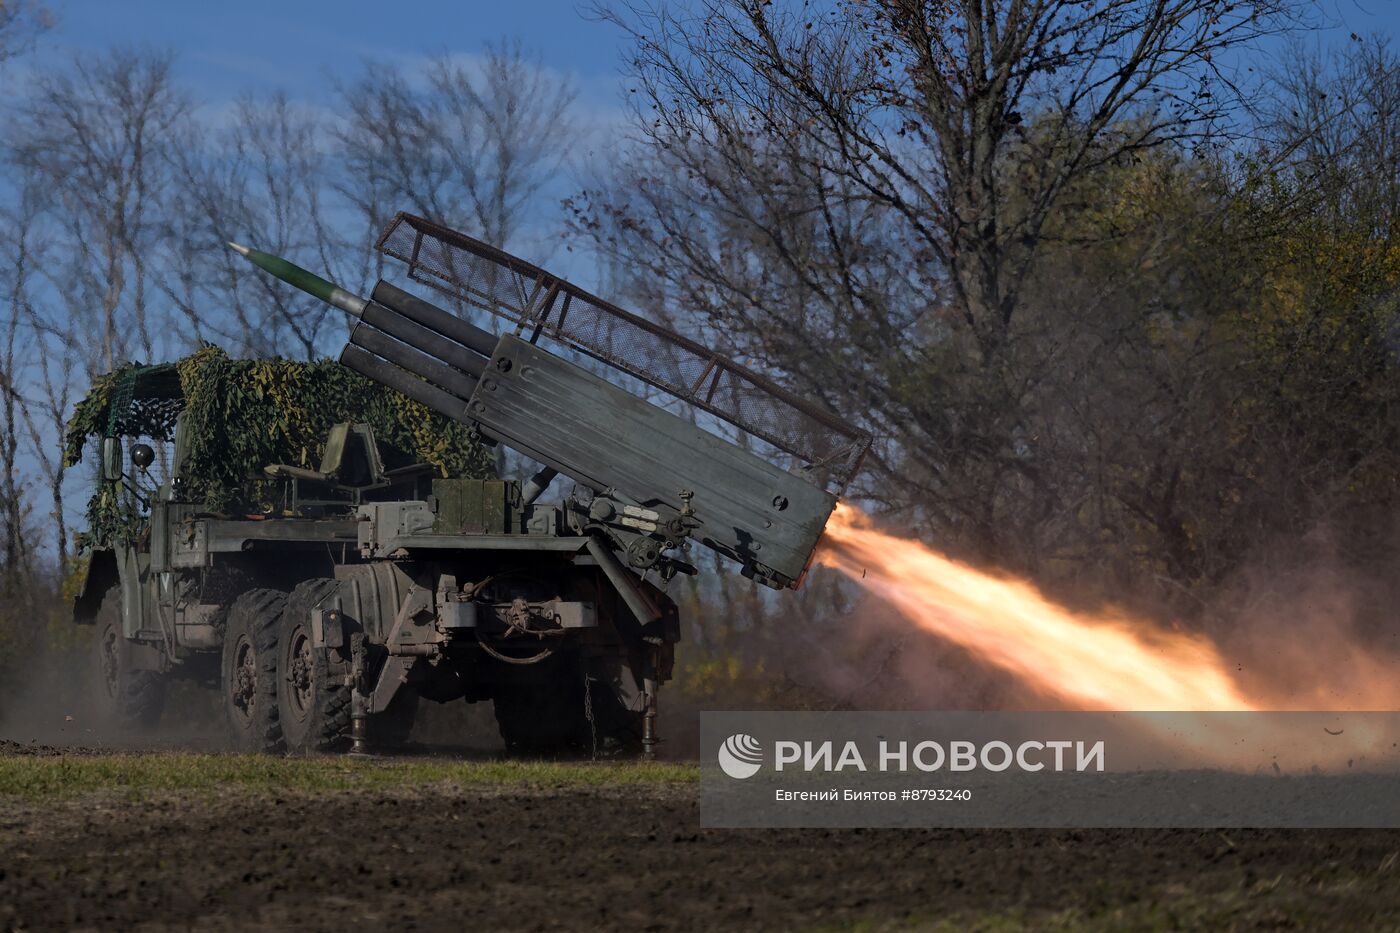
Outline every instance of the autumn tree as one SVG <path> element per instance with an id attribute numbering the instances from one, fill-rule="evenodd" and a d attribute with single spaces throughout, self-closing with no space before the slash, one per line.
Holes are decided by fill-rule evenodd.
<path id="1" fill-rule="evenodd" d="M 972 554 L 1035 569 L 1046 558 L 1025 542 L 1049 539 L 1060 510 L 1073 507 L 1079 493 L 1058 495 L 1041 451 L 1055 422 L 1036 396 L 1069 360 L 1036 292 L 1052 225 L 1113 172 L 1159 151 L 1203 155 L 1226 138 L 1244 89 L 1229 65 L 1248 44 L 1297 24 L 1307 6 L 1292 2 L 1007 0 L 992 3 L 892 2 L 807 5 L 708 0 L 693 13 L 630 5 L 603 11 L 632 35 L 638 150 L 576 201 L 576 228 L 633 276 L 633 299 L 677 315 L 682 324 L 777 373 L 806 394 L 862 419 L 884 437 L 862 495 L 893 508 L 915 508 L 931 532 Z"/>

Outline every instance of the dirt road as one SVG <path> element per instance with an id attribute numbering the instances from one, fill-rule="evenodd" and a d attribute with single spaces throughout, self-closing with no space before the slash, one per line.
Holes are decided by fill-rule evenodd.
<path id="1" fill-rule="evenodd" d="M 168 776 L 166 758 L 48 756 L 11 745 L 0 751 L 0 884 L 0 930 L 112 929 L 670 929 L 1199 927 L 1400 928 L 1400 832 L 1194 832 L 706 831 L 699 828 L 694 782 L 674 769 L 614 786 L 596 769 L 582 781 L 546 769 L 514 779 L 498 765 L 489 779 L 444 780 L 445 765 L 391 772 L 394 783 L 309 790 L 294 762 L 206 756 L 197 760 L 208 785 Z M 306 767 L 336 773 L 324 760 Z M 120 782 L 121 789 L 96 789 L 103 781 Z"/>

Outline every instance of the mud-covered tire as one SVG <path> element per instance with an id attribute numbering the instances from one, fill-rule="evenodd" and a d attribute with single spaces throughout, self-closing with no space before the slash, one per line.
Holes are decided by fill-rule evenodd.
<path id="1" fill-rule="evenodd" d="M 596 735 L 596 755 L 602 757 L 621 757 L 634 756 L 643 752 L 643 741 L 644 717 L 642 712 L 627 709 L 609 684 L 599 679 L 589 679 L 593 720 L 590 737 L 590 745 Z"/>
<path id="2" fill-rule="evenodd" d="M 133 669 L 131 644 L 123 636 L 121 614 L 121 592 L 118 586 L 108 591 L 94 620 L 94 643 L 92 648 L 90 681 L 95 718 L 101 727 L 122 731 L 145 732 L 154 729 L 158 724 L 165 705 L 167 678 L 159 672 Z"/>
<path id="3" fill-rule="evenodd" d="M 370 747 L 389 750 L 401 748 L 408 743 L 419 705 L 419 696 L 409 688 L 405 687 L 400 689 L 385 711 L 370 716 L 366 725 Z"/>
<path id="4" fill-rule="evenodd" d="M 326 649 L 315 649 L 312 638 L 311 613 L 338 589 L 339 583 L 335 579 L 317 578 L 300 583 L 288 596 L 281 622 L 277 648 L 277 701 L 283 738 L 289 751 L 302 753 L 339 750 L 349 743 L 351 690 L 345 683 L 344 672 L 333 669 Z"/>
<path id="5" fill-rule="evenodd" d="M 590 751 L 588 723 L 585 717 L 581 681 L 571 676 L 562 676 L 542 683 L 508 683 L 498 687 L 493 700 L 494 711 L 500 735 L 509 753 L 526 755 L 568 755 L 585 754 Z"/>
<path id="6" fill-rule="evenodd" d="M 624 757 L 642 751 L 643 714 L 625 709 L 610 684 L 593 676 L 586 680 L 588 694 L 585 700 L 585 680 L 575 665 L 564 663 L 546 682 L 505 684 L 498 688 L 493 700 L 499 732 L 508 752 L 513 754 L 571 756 Z"/>
<path id="7" fill-rule="evenodd" d="M 287 596 L 282 591 L 269 589 L 252 589 L 240 595 L 229 609 L 225 630 L 221 671 L 221 699 L 227 731 L 234 748 L 247 752 L 275 752 L 283 750 L 284 742 L 277 707 L 277 652 L 280 622 Z"/>

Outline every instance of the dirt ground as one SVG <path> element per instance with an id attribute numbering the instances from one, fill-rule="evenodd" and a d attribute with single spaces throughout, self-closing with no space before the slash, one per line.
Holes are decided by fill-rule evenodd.
<path id="1" fill-rule="evenodd" d="M 1400 832 L 1301 831 L 720 831 L 699 829 L 694 783 L 674 781 L 640 786 L 432 786 L 313 793 L 237 787 L 124 794 L 108 790 L 50 799 L 0 794 L 0 930 L 229 929 L 359 930 L 728 929 L 1302 928 L 1400 929 Z M 0 742 L 0 756 L 71 755 L 75 750 Z"/>

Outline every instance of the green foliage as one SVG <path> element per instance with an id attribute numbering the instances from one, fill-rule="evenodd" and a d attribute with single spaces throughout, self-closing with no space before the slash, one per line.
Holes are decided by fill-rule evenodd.
<path id="1" fill-rule="evenodd" d="M 65 458 L 69 466 L 81 460 L 83 448 L 89 436 L 142 436 L 164 441 L 172 438 L 173 425 L 183 403 L 178 393 L 177 372 L 173 366 L 148 366 L 141 364 L 130 364 L 95 380 L 88 394 L 75 407 L 65 440 Z"/>
<path id="2" fill-rule="evenodd" d="M 178 415 L 187 447 L 180 472 L 189 496 L 216 511 L 265 510 L 276 496 L 276 483 L 261 477 L 262 468 L 274 462 L 316 468 L 328 429 L 339 421 L 363 421 L 371 424 L 388 468 L 419 462 L 432 463 L 443 477 L 477 477 L 491 475 L 490 457 L 464 426 L 327 359 L 308 363 L 282 359 L 234 360 L 217 347 L 207 346 L 167 368 L 130 365 L 96 380 L 90 393 L 78 404 L 68 427 L 65 455 L 70 465 L 80 462 L 88 438 L 109 433 L 172 441 Z M 110 484 L 100 483 L 90 503 L 88 517 L 91 536 L 103 542 L 134 533 L 138 516 L 132 503 Z M 171 371 L 178 376 L 178 388 L 161 382 Z M 165 394 L 179 392 L 173 403 Z M 134 395 L 123 388 L 135 384 Z"/>
<path id="3" fill-rule="evenodd" d="M 1159 592 L 1186 614 L 1245 567 L 1285 554 L 1318 529 L 1337 533 L 1346 563 L 1386 561 L 1400 473 L 1400 369 L 1395 364 L 1400 253 L 1383 217 L 1325 208 L 1331 181 L 1165 146 L 1120 164 L 1107 164 L 1065 193 L 1060 211 L 1049 220 L 1024 297 L 990 387 L 962 378 L 936 394 L 961 413 L 1002 390 L 1007 413 L 984 448 L 964 443 L 968 461 L 957 462 L 958 443 L 936 452 L 937 481 L 958 484 L 950 513 L 971 513 L 974 521 L 943 521 L 936 529 L 946 540 L 985 521 L 987 545 L 977 555 L 1094 598 Z"/>

